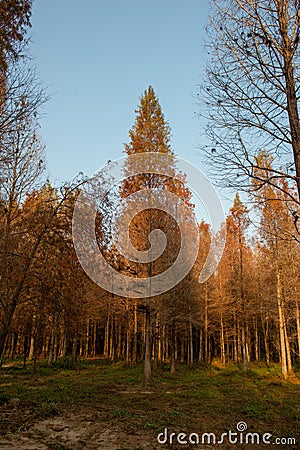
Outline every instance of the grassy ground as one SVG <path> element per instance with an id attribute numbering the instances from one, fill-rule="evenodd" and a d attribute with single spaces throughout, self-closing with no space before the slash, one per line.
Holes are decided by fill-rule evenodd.
<path id="1" fill-rule="evenodd" d="M 193 367 L 179 366 L 175 375 L 170 374 L 167 366 L 161 367 L 153 376 L 153 384 L 146 388 L 141 385 L 143 366 L 127 367 L 120 363 L 110 365 L 102 360 L 80 361 L 76 367 L 66 368 L 59 364 L 52 368 L 40 363 L 37 373 L 33 373 L 32 368 L 23 369 L 16 363 L 5 366 L 0 372 L 0 434 L 20 434 L 28 431 L 36 423 L 72 412 L 77 413 L 81 411 L 90 413 L 90 422 L 93 422 L 92 413 L 97 413 L 97 421 L 105 424 L 116 432 L 125 435 L 133 435 L 143 432 L 149 440 L 153 439 L 152 447 L 141 446 L 125 447 L 120 443 L 115 448 L 155 448 L 157 434 L 167 428 L 171 432 L 199 433 L 212 432 L 220 435 L 230 429 L 236 431 L 237 422 L 243 421 L 247 423 L 249 431 L 263 434 L 269 432 L 275 437 L 293 437 L 298 441 L 298 445 L 277 445 L 276 448 L 300 448 L 300 374 L 296 372 L 295 376 L 289 381 L 283 381 L 280 377 L 280 367 L 252 366 L 247 375 L 237 366 L 222 368 L 216 365 Z M 68 446 L 66 439 L 64 446 L 52 444 L 45 448 L 61 449 L 76 448 L 94 448 L 86 446 Z M 225 443 L 221 448 L 245 448 L 245 445 L 230 445 Z M 197 448 L 197 446 L 177 445 L 171 448 Z M 256 445 L 252 448 L 268 448 Z"/>

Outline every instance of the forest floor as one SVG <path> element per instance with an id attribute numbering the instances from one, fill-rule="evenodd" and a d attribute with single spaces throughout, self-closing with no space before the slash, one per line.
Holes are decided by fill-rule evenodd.
<path id="1" fill-rule="evenodd" d="M 222 433 L 237 431 L 237 424 L 244 421 L 247 425 L 247 432 L 272 434 L 271 443 L 276 438 L 283 440 L 275 447 L 279 449 L 300 448 L 300 370 L 289 382 L 280 379 L 280 369 L 277 365 L 267 368 L 262 365 L 254 366 L 245 374 L 237 365 L 223 368 L 219 365 L 187 367 L 179 364 L 176 374 L 170 375 L 167 365 L 162 367 L 153 375 L 153 383 L 147 389 L 141 383 L 143 371 L 142 364 L 135 367 L 126 366 L 122 363 L 109 364 L 102 360 L 86 360 L 78 363 L 75 368 L 66 368 L 61 362 L 51 369 L 41 362 L 35 374 L 30 365 L 24 370 L 19 363 L 5 364 L 0 373 L 0 449 L 45 450 L 98 450 L 179 449 L 184 448 L 211 449 L 268 448 L 268 445 L 230 444 L 226 437 L 221 445 L 201 445 L 202 433 L 215 433 L 218 441 Z M 189 444 L 170 443 L 170 433 L 185 433 L 193 441 Z M 284 438 L 295 438 L 298 443 L 291 445 L 284 444 Z M 163 432 L 160 438 L 164 442 L 167 427 L 167 444 L 158 444 L 157 435 Z M 194 433 L 200 436 L 200 445 L 194 445 L 196 438 Z"/>

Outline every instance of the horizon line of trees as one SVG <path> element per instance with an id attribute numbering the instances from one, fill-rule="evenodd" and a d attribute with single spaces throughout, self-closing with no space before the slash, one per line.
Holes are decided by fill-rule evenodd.
<path id="1" fill-rule="evenodd" d="M 167 293 L 150 299 L 151 311 L 149 342 L 150 359 L 153 370 L 161 363 L 169 363 L 173 373 L 176 369 L 176 361 L 191 365 L 202 361 L 210 364 L 217 357 L 224 365 L 229 362 L 242 363 L 246 371 L 250 362 L 281 362 L 284 376 L 291 374 L 293 363 L 299 362 L 300 336 L 300 326 L 298 293 L 299 279 L 299 243 L 285 237 L 293 231 L 293 223 L 289 218 L 284 200 L 274 200 L 274 210 L 263 211 L 258 238 L 249 242 L 246 231 L 249 224 L 249 213 L 237 194 L 226 220 L 227 243 L 221 262 L 215 274 L 204 284 L 198 284 L 199 270 L 204 262 L 211 239 L 211 228 L 203 222 L 198 225 L 201 243 L 197 260 L 193 269 L 186 279 Z M 128 364 L 134 364 L 145 357 L 146 323 L 147 305 L 144 300 L 118 297 L 105 291 L 95 284 L 85 275 L 78 262 L 71 241 L 72 206 L 64 211 L 48 230 L 32 264 L 26 285 L 18 303 L 5 343 L 3 355 L 7 358 L 33 359 L 35 366 L 39 358 L 47 359 L 49 364 L 55 363 L 58 358 L 94 357 L 99 356 L 115 361 L 122 360 Z M 29 196 L 22 207 L 23 216 L 35 216 L 32 203 L 39 202 L 39 197 L 52 192 L 49 186 L 46 194 L 44 189 Z M 279 222 L 276 238 L 273 233 L 274 221 Z M 39 222 L 47 211 L 40 210 Z M 12 279 L 18 270 L 15 266 L 11 274 Z"/>

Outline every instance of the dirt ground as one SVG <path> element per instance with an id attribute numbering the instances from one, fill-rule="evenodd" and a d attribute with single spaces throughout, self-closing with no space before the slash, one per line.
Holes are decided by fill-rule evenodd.
<path id="1" fill-rule="evenodd" d="M 157 443 L 153 434 L 149 433 L 147 434 L 142 432 L 137 434 L 130 434 L 130 424 L 128 424 L 129 431 L 126 433 L 117 427 L 111 428 L 99 418 L 95 412 L 83 411 L 85 412 L 72 412 L 45 420 L 37 423 L 25 431 L 20 430 L 20 433 L 9 434 L 0 437 L 0 450 L 12 450 L 16 449 L 29 450 L 99 450 L 127 450 L 139 449 L 152 450 L 165 447 Z"/>

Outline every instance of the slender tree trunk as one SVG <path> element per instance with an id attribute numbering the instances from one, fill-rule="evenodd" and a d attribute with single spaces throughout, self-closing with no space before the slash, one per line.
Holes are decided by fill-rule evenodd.
<path id="1" fill-rule="evenodd" d="M 98 324 L 97 326 L 97 321 L 93 321 L 93 347 L 92 356 L 95 357 L 97 353 L 97 328 Z"/>
<path id="2" fill-rule="evenodd" d="M 189 365 L 192 366 L 194 361 L 193 346 L 193 329 L 191 320 L 189 320 Z"/>
<path id="3" fill-rule="evenodd" d="M 37 339 L 35 334 L 34 340 L 33 347 L 34 345 L 33 354 L 33 372 L 35 373 L 37 369 Z"/>
<path id="4" fill-rule="evenodd" d="M 67 355 L 67 351 L 68 339 L 66 330 L 64 330 L 63 332 L 63 336 L 62 353 L 62 358 L 65 359 Z"/>
<path id="5" fill-rule="evenodd" d="M 133 333 L 134 331 L 133 340 L 132 361 L 133 365 L 137 363 L 137 351 L 138 327 L 137 308 L 137 300 L 135 300 L 134 303 L 134 328 Z"/>
<path id="6" fill-rule="evenodd" d="M 255 341 L 254 345 L 255 355 L 255 361 L 258 362 L 259 360 L 259 334 L 258 330 L 257 315 L 255 318 L 254 325 L 254 329 Z"/>
<path id="7" fill-rule="evenodd" d="M 35 341 L 34 334 L 31 334 L 30 339 L 29 356 L 28 356 L 30 361 L 33 357 L 34 353 L 34 343 Z"/>
<path id="8" fill-rule="evenodd" d="M 14 356 L 15 348 L 17 340 L 17 333 L 13 332 L 12 331 L 11 344 L 10 355 L 10 359 L 13 360 L 14 358 Z"/>
<path id="9" fill-rule="evenodd" d="M 24 337 L 23 352 L 23 367 L 26 368 L 27 356 L 28 349 L 29 345 L 29 338 L 25 333 Z"/>
<path id="10" fill-rule="evenodd" d="M 175 319 L 173 319 L 171 324 L 170 337 L 170 370 L 171 374 L 175 374 L 176 370 L 175 363 L 175 341 L 176 337 L 175 330 L 176 324 Z"/>
<path id="11" fill-rule="evenodd" d="M 241 330 L 242 336 L 242 347 L 243 365 L 243 370 L 247 373 L 249 364 L 248 366 L 249 361 L 248 356 L 248 348 L 246 334 L 246 328 L 245 323 Z"/>
<path id="12" fill-rule="evenodd" d="M 118 337 L 117 354 L 117 359 L 119 360 L 121 359 L 121 355 L 122 339 L 122 328 L 121 324 L 119 324 L 118 329 Z"/>
<path id="13" fill-rule="evenodd" d="M 183 333 L 181 335 L 181 356 L 180 361 L 183 363 L 185 360 L 185 337 Z"/>
<path id="14" fill-rule="evenodd" d="M 199 332 L 199 347 L 198 360 L 199 362 L 203 361 L 203 329 L 201 325 Z"/>
<path id="15" fill-rule="evenodd" d="M 144 384 L 148 384 L 151 378 L 151 363 L 150 359 L 151 355 L 150 344 L 151 317 L 150 303 L 151 293 L 151 279 L 152 275 L 151 252 L 151 246 L 148 252 L 148 294 L 146 300 L 146 319 L 145 328 L 146 326 L 145 333 L 145 348 L 144 371 Z M 148 236 L 150 236 L 151 228 L 151 210 L 149 210 L 148 227 Z"/>
<path id="16" fill-rule="evenodd" d="M 207 363 L 209 359 L 208 351 L 208 287 L 206 282 L 205 287 L 205 303 L 204 322 L 204 354 L 205 362 Z"/>
<path id="17" fill-rule="evenodd" d="M 85 343 L 85 347 L 84 354 L 86 358 L 89 356 L 89 350 L 90 332 L 90 320 L 89 318 L 87 319 L 86 330 Z"/>
<path id="18" fill-rule="evenodd" d="M 161 363 L 161 334 L 160 317 L 158 312 L 157 317 L 156 329 L 157 337 L 157 364 L 160 365 Z"/>
<path id="19" fill-rule="evenodd" d="M 298 352 L 298 358 L 300 361 L 300 320 L 299 303 L 297 299 L 296 304 L 296 318 L 297 330 L 297 334 Z"/>
<path id="20" fill-rule="evenodd" d="M 115 329 L 114 324 L 115 326 L 114 314 L 112 314 L 111 321 L 110 339 L 109 342 L 109 357 L 112 363 L 113 361 L 114 363 L 115 355 L 114 336 L 115 331 L 114 331 Z"/>
<path id="21" fill-rule="evenodd" d="M 106 323 L 105 329 L 104 344 L 104 349 L 103 354 L 104 358 L 108 358 L 109 354 L 109 339 L 110 321 L 110 312 L 108 311 Z"/>
<path id="22" fill-rule="evenodd" d="M 265 351 L 266 364 L 268 368 L 270 364 L 270 360 L 269 341 L 269 323 L 268 318 L 264 319 L 263 318 L 261 313 L 261 318 L 263 334 Z"/>
<path id="23" fill-rule="evenodd" d="M 166 339 L 165 334 L 166 336 L 165 322 L 162 327 L 162 331 L 161 344 L 161 361 L 164 362 L 165 362 L 165 353 L 166 355 L 165 346 L 165 341 Z"/>
<path id="24" fill-rule="evenodd" d="M 233 317 L 233 334 L 234 332 L 233 341 L 233 357 L 234 363 L 237 363 L 238 361 L 238 345 L 239 347 L 238 338 L 237 328 L 238 330 L 236 315 L 234 312 Z"/>
<path id="25" fill-rule="evenodd" d="M 151 377 L 151 371 L 150 350 L 150 329 L 151 323 L 149 299 L 147 299 L 146 313 L 145 334 L 145 349 L 144 370 L 144 381 L 146 384 L 150 381 Z"/>
<path id="26" fill-rule="evenodd" d="M 157 313 L 155 316 L 153 332 L 153 370 L 156 371 L 157 371 L 158 367 L 158 324 Z"/>
<path id="27" fill-rule="evenodd" d="M 221 357 L 221 363 L 225 365 L 226 361 L 225 350 L 224 331 L 224 329 L 223 316 L 221 312 L 220 319 L 220 339 Z"/>
<path id="28" fill-rule="evenodd" d="M 277 286 L 277 302 L 279 322 L 280 349 L 281 359 L 282 374 L 286 380 L 288 375 L 287 362 L 286 347 L 284 327 L 284 318 L 282 300 L 282 296 L 281 277 L 280 272 L 278 268 L 276 268 Z"/>
<path id="29" fill-rule="evenodd" d="M 129 322 L 129 318 L 127 318 L 126 325 L 126 351 L 125 362 L 128 366 L 130 362 L 130 347 L 131 343 L 130 334 Z"/>
<path id="30" fill-rule="evenodd" d="M 55 336 L 56 332 L 55 328 L 56 326 L 55 322 L 55 318 L 54 316 L 51 332 L 50 344 L 48 360 L 48 365 L 52 365 L 54 361 L 54 357 L 55 341 Z"/>
<path id="31" fill-rule="evenodd" d="M 291 357 L 290 346 L 287 331 L 287 329 L 285 317 L 284 318 L 284 323 L 283 321 L 284 327 L 284 331 L 286 347 L 287 365 L 288 374 L 293 372 L 292 365 Z M 283 312 L 284 314 L 284 311 Z"/>
<path id="32" fill-rule="evenodd" d="M 72 362 L 75 363 L 76 363 L 77 359 L 77 336 L 75 336 L 73 337 L 72 348 Z"/>

